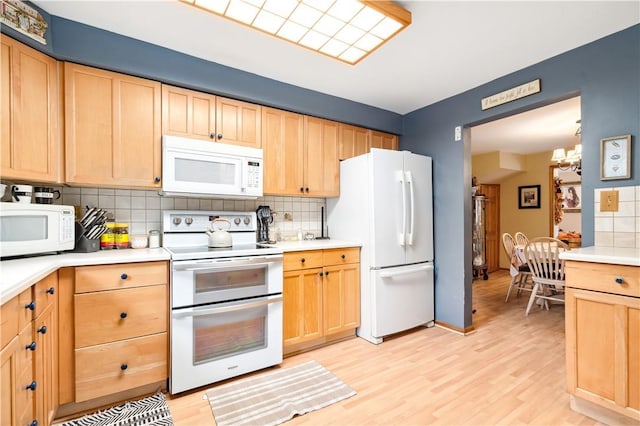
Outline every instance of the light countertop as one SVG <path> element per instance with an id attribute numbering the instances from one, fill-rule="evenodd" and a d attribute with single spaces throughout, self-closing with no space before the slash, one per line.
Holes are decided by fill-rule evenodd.
<path id="1" fill-rule="evenodd" d="M 572 249 L 566 252 L 561 253 L 560 257 L 567 260 L 613 264 L 635 266 L 640 266 L 640 248 L 626 248 L 614 247 L 590 246 L 588 247 Z"/>
<path id="2" fill-rule="evenodd" d="M 350 247 L 360 247 L 361 243 L 349 241 L 327 239 L 325 240 L 307 240 L 285 241 L 281 241 L 274 244 L 264 244 L 267 246 L 280 248 L 285 252 L 309 250 L 315 250 Z"/>
<path id="3" fill-rule="evenodd" d="M 50 255 L 0 261 L 0 304 L 5 302 L 61 267 L 92 265 L 151 261 L 170 260 L 170 254 L 162 248 L 150 249 L 103 250 L 91 253 L 66 253 L 55 255 Z"/>

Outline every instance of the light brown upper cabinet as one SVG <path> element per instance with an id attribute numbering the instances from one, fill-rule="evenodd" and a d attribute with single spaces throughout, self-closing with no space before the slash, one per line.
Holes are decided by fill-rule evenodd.
<path id="1" fill-rule="evenodd" d="M 369 149 L 368 134 L 370 130 L 363 128 L 346 124 L 339 124 L 339 160 L 344 160 L 356 156 L 367 153 Z"/>
<path id="2" fill-rule="evenodd" d="M 369 139 L 370 144 L 370 148 L 377 148 L 393 150 L 398 150 L 398 139 L 397 135 L 390 134 L 378 131 L 370 130 Z"/>
<path id="3" fill-rule="evenodd" d="M 262 131 L 264 168 L 263 179 L 263 190 L 264 194 L 285 195 L 300 195 L 304 177 L 303 171 L 304 165 L 304 119 L 303 115 L 271 108 L 262 107 Z"/>
<path id="4" fill-rule="evenodd" d="M 2 34 L 1 39 L 1 123 L 1 169 L 0 174 L 2 178 L 25 180 L 37 182 L 62 182 L 62 155 L 59 93 L 61 86 L 57 61 Z"/>
<path id="5" fill-rule="evenodd" d="M 257 148 L 262 148 L 261 129 L 261 111 L 262 107 L 258 105 L 221 97 L 187 89 L 162 84 L 162 126 L 163 134 L 173 135 Z"/>
<path id="6" fill-rule="evenodd" d="M 304 147 L 305 154 L 304 171 L 304 194 L 319 197 L 334 197 L 339 195 L 339 170 L 338 151 L 339 123 L 309 116 L 305 116 Z"/>
<path id="7" fill-rule="evenodd" d="M 158 82 L 65 62 L 65 125 L 66 182 L 70 184 L 138 188 L 156 188 L 160 186 L 161 166 L 161 86 Z"/>

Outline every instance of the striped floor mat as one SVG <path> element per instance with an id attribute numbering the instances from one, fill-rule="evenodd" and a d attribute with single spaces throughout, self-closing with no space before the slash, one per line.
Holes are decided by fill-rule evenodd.
<path id="1" fill-rule="evenodd" d="M 225 384 L 206 391 L 216 422 L 218 426 L 261 425 L 277 425 L 290 419 L 295 415 L 301 415 L 324 407 L 355 395 L 355 391 L 348 386 L 317 362 L 311 361 L 300 365 L 275 371 Z"/>
<path id="2" fill-rule="evenodd" d="M 60 424 L 60 426 L 151 426 L 169 426 L 173 425 L 173 421 L 164 394 L 159 392 L 154 395 L 140 400 L 127 402 L 121 405 Z"/>

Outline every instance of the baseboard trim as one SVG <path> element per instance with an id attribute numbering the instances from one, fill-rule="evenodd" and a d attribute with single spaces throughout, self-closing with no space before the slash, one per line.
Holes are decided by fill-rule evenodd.
<path id="1" fill-rule="evenodd" d="M 463 335 L 467 335 L 477 332 L 473 325 L 466 327 L 463 329 L 448 323 L 441 321 L 435 320 L 435 326 L 457 334 Z"/>
<path id="2" fill-rule="evenodd" d="M 632 426 L 638 426 L 638 420 L 624 415 L 574 395 L 570 395 L 570 406 L 572 410 L 608 425 Z"/>

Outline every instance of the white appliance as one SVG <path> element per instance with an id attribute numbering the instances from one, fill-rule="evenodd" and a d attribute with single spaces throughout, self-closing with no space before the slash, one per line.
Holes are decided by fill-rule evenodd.
<path id="1" fill-rule="evenodd" d="M 163 246 L 171 255 L 170 301 L 171 313 L 171 367 L 169 387 L 172 394 L 219 381 L 281 363 L 283 358 L 282 340 L 283 336 L 283 257 L 281 249 L 256 245 L 256 213 L 249 212 L 163 211 Z M 215 219 L 226 219 L 230 224 L 232 247 L 208 247 L 208 235 L 204 232 Z"/>
<path id="2" fill-rule="evenodd" d="M 382 337 L 422 325 L 433 326 L 434 317 L 434 292 L 432 190 L 432 159 L 428 157 L 407 152 L 372 148 L 370 153 L 342 161 L 340 167 L 340 198 L 327 199 L 328 225 L 332 238 L 361 242 L 361 324 L 357 331 L 357 335 L 377 345 L 383 341 Z"/>
<path id="3" fill-rule="evenodd" d="M 75 211 L 73 206 L 41 204 L 13 203 L 4 202 L 0 204 L 0 257 L 6 257 L 46 253 L 55 253 L 61 251 L 74 249 L 75 241 L 75 230 L 74 225 Z"/>
<path id="4" fill-rule="evenodd" d="M 162 188 L 161 195 L 188 196 L 213 198 L 254 199 L 263 195 L 263 154 L 262 149 L 241 146 L 165 135 L 162 142 Z"/>

